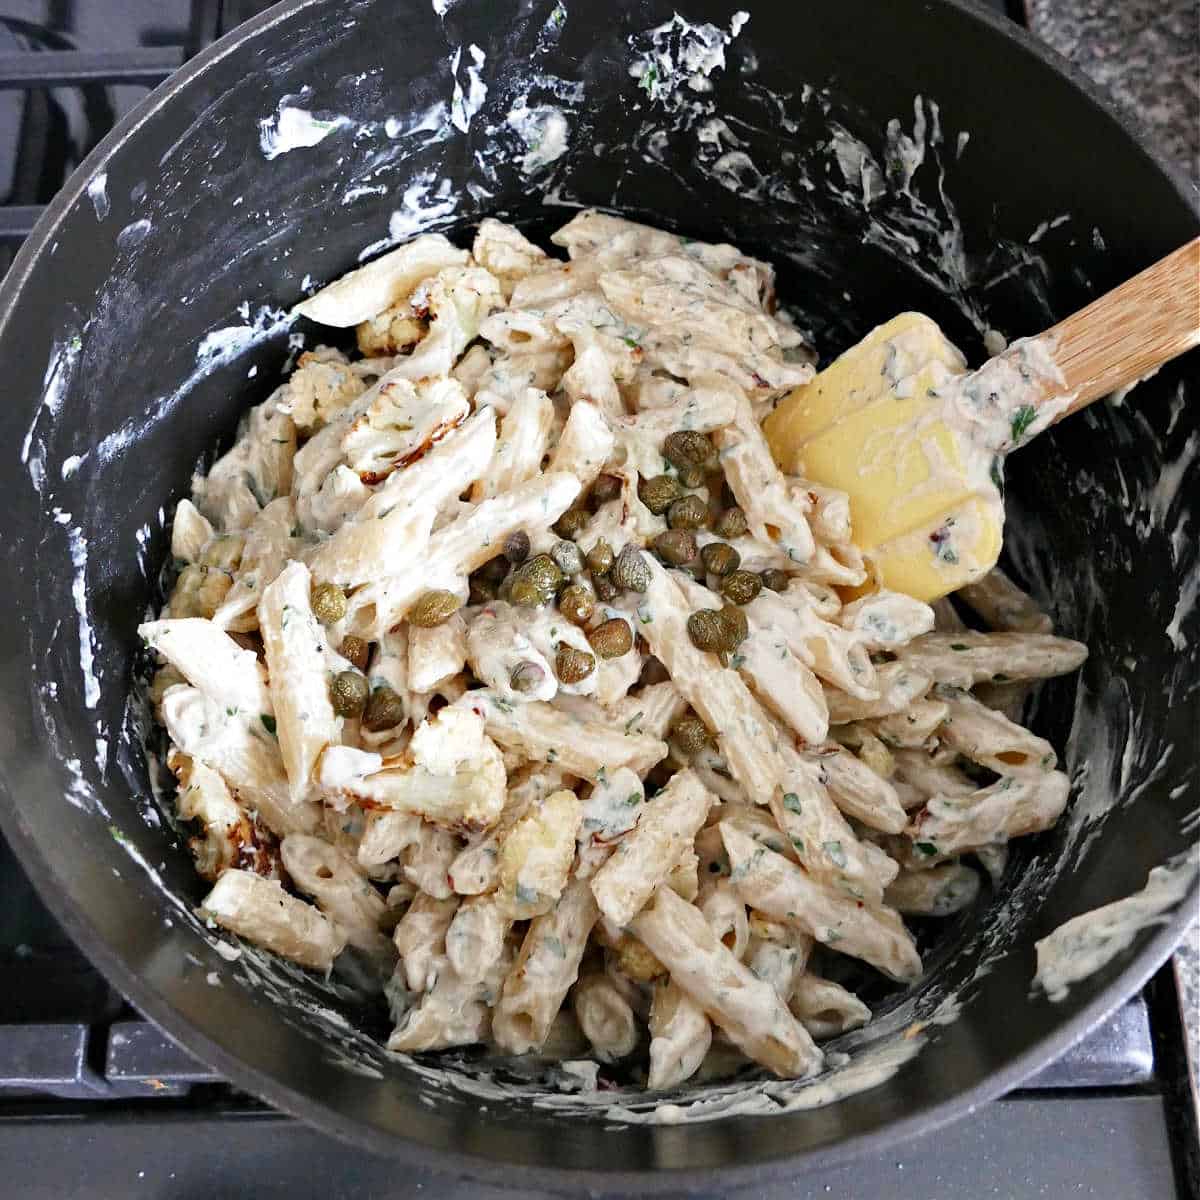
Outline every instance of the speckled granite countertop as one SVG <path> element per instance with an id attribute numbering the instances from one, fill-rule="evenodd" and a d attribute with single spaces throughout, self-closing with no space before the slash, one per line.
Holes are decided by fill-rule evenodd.
<path id="1" fill-rule="evenodd" d="M 1027 0 L 1030 27 L 1035 33 L 1078 66 L 1125 107 L 1195 185 L 1200 183 L 1200 0 Z M 1200 1094 L 1200 925 L 1193 925 L 1173 961 L 1184 1011 L 1194 1099 Z"/>

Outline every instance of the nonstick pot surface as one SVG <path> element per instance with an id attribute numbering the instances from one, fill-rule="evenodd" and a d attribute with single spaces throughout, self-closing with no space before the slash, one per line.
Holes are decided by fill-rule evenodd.
<path id="1" fill-rule="evenodd" d="M 600 1109 L 574 1116 L 530 1098 L 531 1084 L 387 1056 L 374 1041 L 387 1027 L 380 1008 L 249 950 L 229 963 L 191 912 L 205 890 L 155 797 L 139 740 L 144 715 L 130 696 L 140 657 L 135 633 L 170 545 L 167 518 L 197 463 L 230 440 L 240 413 L 275 387 L 296 335 L 317 335 L 283 313 L 306 290 L 355 266 L 359 253 L 433 228 L 463 236 L 482 215 L 501 215 L 542 237 L 584 203 L 611 207 L 690 236 L 728 240 L 777 264 L 780 296 L 828 357 L 901 308 L 926 310 L 978 361 L 987 327 L 1012 336 L 1038 331 L 1195 234 L 1200 223 L 1182 188 L 1079 78 L 1020 33 L 965 4 L 753 4 L 744 27 L 731 4 L 642 2 L 587 8 L 536 0 L 444 4 L 284 3 L 201 55 L 111 134 L 57 199 L 0 287 L 0 377 L 5 381 L 3 494 L 11 612 L 0 633 L 1 824 L 49 905 L 117 986 L 193 1053 L 270 1102 L 363 1147 L 514 1184 L 647 1192 L 696 1186 L 727 1189 L 766 1170 L 823 1165 L 944 1122 L 1016 1084 L 1119 1004 L 1168 955 L 1197 899 L 1055 1005 L 1031 991 L 1034 941 L 1069 917 L 1137 890 L 1150 869 L 1186 848 L 1196 799 L 1197 655 L 1195 505 L 1200 498 L 1195 354 L 1165 370 L 1121 407 L 1100 406 L 1024 449 L 1009 469 L 1009 563 L 1092 654 L 1080 677 L 1053 682 L 1039 701 L 1036 728 L 1061 748 L 1074 782 L 1072 809 L 1059 828 L 1016 849 L 1005 889 L 929 942 L 927 977 L 911 996 L 889 999 L 854 1054 L 881 1063 L 924 1041 L 889 1079 L 827 1107 L 664 1127 Z M 278 153 L 278 112 L 285 103 L 336 122 L 318 144 Z"/>

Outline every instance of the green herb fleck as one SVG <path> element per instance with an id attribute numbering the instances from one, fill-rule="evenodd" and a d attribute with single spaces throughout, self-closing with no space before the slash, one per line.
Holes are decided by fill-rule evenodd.
<path id="1" fill-rule="evenodd" d="M 798 814 L 802 812 L 802 805 L 798 794 L 791 792 L 783 794 L 783 805 L 787 810 Z"/>
<path id="2" fill-rule="evenodd" d="M 1023 405 L 1018 408 L 1012 417 L 1011 430 L 1011 439 L 1014 445 L 1019 443 L 1036 418 L 1036 409 L 1030 405 Z"/>
<path id="3" fill-rule="evenodd" d="M 933 856 L 939 853 L 938 849 L 934 843 L 925 841 L 915 843 L 916 850 L 923 855 L 928 856 Z"/>
<path id="4" fill-rule="evenodd" d="M 953 651 L 966 651 L 970 649 L 966 644 L 958 643 L 954 643 L 949 647 Z"/>
<path id="5" fill-rule="evenodd" d="M 845 868 L 847 861 L 841 841 L 827 841 L 822 844 L 822 847 L 829 859 L 839 868 Z"/>
<path id="6" fill-rule="evenodd" d="M 632 792 L 626 797 L 625 804 L 630 807 L 635 806 L 640 803 L 642 798 L 640 794 L 636 792 Z"/>
<path id="7" fill-rule="evenodd" d="M 275 717 L 263 713 L 260 717 L 261 723 L 268 733 L 275 737 L 277 730 L 277 725 Z"/>

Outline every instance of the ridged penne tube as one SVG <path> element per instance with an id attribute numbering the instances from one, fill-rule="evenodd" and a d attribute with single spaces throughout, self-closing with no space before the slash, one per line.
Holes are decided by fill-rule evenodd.
<path id="1" fill-rule="evenodd" d="M 1053 626 L 1049 616 L 1041 611 L 1034 600 L 1014 583 L 998 566 L 979 580 L 960 589 L 956 594 L 978 614 L 986 623 L 996 630 L 1040 634 L 1049 634 Z"/>
<path id="2" fill-rule="evenodd" d="M 930 633 L 916 639 L 898 651 L 900 662 L 928 675 L 938 683 L 968 688 L 982 682 L 1004 683 L 1049 678 L 1075 671 L 1087 659 L 1087 647 L 1081 643 L 1045 634 L 1019 633 L 986 633 L 964 631 L 956 633 Z"/>
<path id="3" fill-rule="evenodd" d="M 580 978 L 572 990 L 572 1007 L 580 1028 L 590 1043 L 593 1056 L 602 1062 L 611 1063 L 628 1056 L 636 1048 L 639 1038 L 638 1025 L 632 1009 L 611 980 L 605 974 L 593 973 Z"/>
<path id="4" fill-rule="evenodd" d="M 721 942 L 698 909 L 679 898 L 668 888 L 659 888 L 652 902 L 634 918 L 630 930 L 665 964 L 675 982 L 691 997 L 743 1052 L 781 1077 L 803 1077 L 815 1073 L 823 1063 L 822 1055 L 788 1011 L 771 985 L 755 977 Z"/>
<path id="5" fill-rule="evenodd" d="M 1061 772 L 1047 771 L 1037 775 L 1015 777 L 1007 776 L 965 797 L 933 796 L 913 817 L 908 833 L 918 853 L 929 858 L 951 856 L 1046 829 L 1054 824 L 1065 808 L 1069 793 L 1069 778 Z"/>
<path id="6" fill-rule="evenodd" d="M 857 699 L 872 700 L 877 699 L 876 673 L 867 652 L 855 635 L 822 618 L 814 611 L 809 593 L 802 584 L 792 583 L 784 594 L 765 590 L 744 609 L 753 627 L 761 629 L 782 642 L 821 679 Z"/>
<path id="7" fill-rule="evenodd" d="M 635 734 L 625 735 L 623 730 L 604 724 L 583 722 L 544 703 L 515 704 L 488 690 L 470 691 L 459 703 L 480 715 L 485 721 L 488 735 L 504 748 L 517 748 L 529 759 L 556 764 L 563 770 L 587 779 L 595 779 L 600 770 L 626 766 L 641 775 L 667 755 L 667 745 L 657 739 Z"/>
<path id="8" fill-rule="evenodd" d="M 901 749 L 894 752 L 893 756 L 897 778 L 913 785 L 926 796 L 941 794 L 952 798 L 968 796 L 976 790 L 977 785 L 957 767 L 936 762 L 923 750 Z"/>
<path id="9" fill-rule="evenodd" d="M 185 498 L 178 502 L 171 524 L 171 555 L 173 559 L 186 563 L 197 562 L 204 546 L 214 538 L 215 532 L 211 524 L 189 499 Z"/>
<path id="10" fill-rule="evenodd" d="M 496 893 L 466 898 L 459 906 L 445 934 L 446 956 L 451 966 L 461 979 L 468 983 L 482 980 L 504 954 L 505 940 L 513 920 L 503 896 Z"/>
<path id="11" fill-rule="evenodd" d="M 691 771 L 682 771 L 673 776 L 663 791 L 643 805 L 636 827 L 621 839 L 613 853 L 591 880 L 591 886 L 601 913 L 618 928 L 624 928 L 666 878 L 703 823 L 714 799 Z"/>
<path id="12" fill-rule="evenodd" d="M 814 556 L 816 545 L 807 518 L 813 504 L 802 481 L 789 479 L 778 469 L 762 430 L 742 392 L 734 388 L 738 395 L 736 419 L 714 435 L 728 484 L 747 517 L 752 534 L 761 541 L 777 543 L 791 561 L 804 564 Z"/>
<path id="13" fill-rule="evenodd" d="M 948 715 L 939 732 L 939 737 L 945 745 L 977 763 L 1001 774 L 1037 777 L 1053 769 L 1058 759 L 1050 743 L 985 706 L 967 693 L 943 689 L 940 696 L 948 704 Z"/>
<path id="14" fill-rule="evenodd" d="M 182 618 L 147 622 L 138 627 L 138 635 L 211 701 L 232 710 L 230 717 L 241 713 L 256 720 L 260 715 L 272 716 L 274 709 L 265 671 L 253 651 L 244 649 L 213 621 L 200 618 Z"/>
<path id="15" fill-rule="evenodd" d="M 553 524 L 579 494 L 580 486 L 575 477 L 559 472 L 530 479 L 504 495 L 482 501 L 431 535 L 423 560 L 387 577 L 364 585 L 351 596 L 352 614 L 348 621 L 350 631 L 373 640 L 403 619 L 411 605 L 426 591 L 456 582 L 488 561 L 509 534 L 524 527 Z"/>
<path id="16" fill-rule="evenodd" d="M 319 908 L 346 936 L 349 943 L 390 967 L 395 955 L 392 944 L 381 929 L 386 917 L 386 906 L 383 899 L 353 862 L 323 839 L 312 835 L 294 834 L 283 839 L 280 848 L 283 862 L 297 889 L 313 897 Z"/>
<path id="17" fill-rule="evenodd" d="M 813 945 L 813 939 L 795 928 L 783 925 L 777 935 L 774 931 L 771 937 L 751 936 L 745 961 L 754 974 L 770 984 L 785 1003 L 791 998 L 797 980 L 802 975 Z M 752 917 L 751 926 L 755 924 Z"/>
<path id="18" fill-rule="evenodd" d="M 736 671 L 722 668 L 714 655 L 697 649 L 691 642 L 685 626 L 690 610 L 682 589 L 660 564 L 646 555 L 651 578 L 641 606 L 651 619 L 640 623 L 639 632 L 648 641 L 652 654 L 663 663 L 676 687 L 714 733 L 733 774 L 755 803 L 765 803 L 778 785 L 782 771 L 774 727 Z"/>
<path id="19" fill-rule="evenodd" d="M 551 454 L 548 469 L 552 471 L 565 472 L 575 476 L 583 487 L 591 487 L 604 465 L 612 456 L 615 439 L 607 421 L 597 406 L 585 400 L 578 400 L 571 407 L 557 445 Z"/>
<path id="20" fill-rule="evenodd" d="M 663 740 L 677 719 L 686 712 L 688 705 L 676 686 L 670 680 L 646 685 L 638 692 L 625 697 L 610 709 L 615 722 L 622 726 L 623 731 Z"/>
<path id="21" fill-rule="evenodd" d="M 505 980 L 493 1017 L 493 1037 L 498 1046 L 513 1054 L 537 1052 L 545 1041 L 555 1017 L 576 977 L 592 929 L 598 917 L 598 911 L 588 880 L 573 879 L 553 909 L 530 923 L 515 964 Z"/>
<path id="22" fill-rule="evenodd" d="M 293 312 L 321 324 L 338 327 L 350 327 L 369 319 L 409 296 L 420 283 L 445 267 L 464 264 L 468 261 L 468 253 L 455 247 L 441 234 L 424 234 L 344 275 L 295 306 Z"/>
<path id="23" fill-rule="evenodd" d="M 891 833 L 900 832 L 906 825 L 905 812 L 892 786 L 852 754 L 839 746 L 828 744 L 819 751 L 817 760 L 831 798 L 842 812 L 872 828 Z"/>
<path id="24" fill-rule="evenodd" d="M 675 1087 L 692 1077 L 699 1068 L 712 1045 L 712 1029 L 707 1014 L 679 985 L 668 977 L 655 983 L 649 1019 L 650 1043 L 650 1061 L 647 1085 L 650 1089 L 663 1090 Z"/>
<path id="25" fill-rule="evenodd" d="M 902 661 L 879 666 L 876 670 L 876 684 L 879 694 L 875 699 L 865 700 L 850 696 L 835 688 L 826 688 L 824 698 L 828 706 L 830 723 L 837 725 L 872 718 L 884 717 L 908 711 L 914 703 L 925 696 L 933 682 L 933 677 L 925 671 Z"/>
<path id="26" fill-rule="evenodd" d="M 936 917 L 948 916 L 970 906 L 979 894 L 981 883 L 979 874 L 960 862 L 949 862 L 926 870 L 901 872 L 889 886 L 885 894 L 886 903 L 902 914 Z"/>
<path id="27" fill-rule="evenodd" d="M 295 505 L 290 497 L 281 497 L 267 505 L 254 519 L 246 531 L 242 554 L 232 586 L 213 615 L 213 623 L 224 629 L 248 633 L 258 628 L 257 607 L 262 590 L 274 580 L 287 562 L 293 547 L 292 532 L 296 524 Z"/>
<path id="28" fill-rule="evenodd" d="M 923 746 L 932 738 L 949 713 L 944 701 L 926 698 L 914 701 L 907 711 L 876 719 L 871 724 L 878 735 L 888 746 L 913 748 Z"/>
<path id="29" fill-rule="evenodd" d="M 472 491 L 472 498 L 476 500 L 498 496 L 538 474 L 547 451 L 554 414 L 553 405 L 543 390 L 529 387 L 518 396 L 502 420 L 498 439 L 491 459 Z"/>
<path id="30" fill-rule="evenodd" d="M 921 962 L 908 931 L 894 912 L 884 907 L 868 907 L 809 878 L 799 867 L 723 822 L 721 830 L 731 865 L 731 882 L 747 904 L 776 919 L 792 924 L 826 945 L 835 946 L 839 952 L 863 959 L 893 979 L 908 983 L 921 976 Z"/>
<path id="31" fill-rule="evenodd" d="M 711 886 L 698 900 L 698 906 L 708 923 L 723 943 L 738 960 L 745 958 L 750 939 L 749 927 L 745 904 L 726 879 L 721 879 Z"/>
<path id="32" fill-rule="evenodd" d="M 802 973 L 795 982 L 790 1001 L 791 1010 L 812 1037 L 824 1039 L 834 1037 L 865 1025 L 871 1018 L 870 1009 L 855 995 L 836 983 L 814 975 Z"/>
<path id="33" fill-rule="evenodd" d="M 221 927 L 305 967 L 327 972 L 345 944 L 345 936 L 316 908 L 286 893 L 279 882 L 247 871 L 230 869 L 223 873 L 201 903 L 200 915 L 213 921 Z"/>
<path id="34" fill-rule="evenodd" d="M 308 569 L 302 564 L 293 562 L 265 589 L 258 607 L 259 625 L 264 645 L 279 744 L 293 799 L 304 799 L 311 789 L 313 768 L 325 746 L 340 743 L 342 721 L 334 712 L 330 696 L 326 660 L 329 649 L 324 630 L 314 616 L 310 603 L 311 581 Z"/>
<path id="35" fill-rule="evenodd" d="M 440 900 L 419 891 L 394 929 L 393 941 L 400 958 L 408 989 L 414 992 L 424 992 L 431 987 L 436 974 L 436 962 L 445 952 L 445 936 L 458 907 L 457 897 Z"/>
<path id="36" fill-rule="evenodd" d="M 435 982 L 388 1038 L 388 1050 L 415 1053 L 474 1044 L 488 1040 L 491 1022 L 491 1006 L 508 963 L 503 954 L 482 979 L 474 980 L 463 979 L 446 961 L 439 964 Z"/>
<path id="37" fill-rule="evenodd" d="M 795 654 L 775 629 L 751 622 L 749 637 L 739 645 L 729 663 L 753 690 L 760 702 L 784 721 L 806 742 L 822 742 L 828 734 L 829 718 L 825 695 L 817 678 Z M 693 609 L 720 610 L 725 601 L 684 574 L 675 580 Z"/>
<path id="38" fill-rule="evenodd" d="M 167 690 L 160 705 L 164 725 L 177 748 L 219 773 L 243 805 L 256 812 L 262 824 L 279 837 L 295 832 L 313 833 L 320 824 L 320 806 L 309 800 L 293 800 L 276 739 L 262 720 L 240 714 L 229 715 L 226 708 L 206 698 L 195 688 L 179 685 Z"/>

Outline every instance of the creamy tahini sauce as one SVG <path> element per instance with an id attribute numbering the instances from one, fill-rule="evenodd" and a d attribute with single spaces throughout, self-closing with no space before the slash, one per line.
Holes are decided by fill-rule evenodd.
<path id="1" fill-rule="evenodd" d="M 1150 871 L 1146 885 L 1137 893 L 1071 919 L 1036 943 L 1037 965 L 1034 981 L 1054 1003 L 1063 1000 L 1072 986 L 1105 966 L 1130 945 L 1142 930 L 1168 921 L 1174 908 L 1185 898 L 1200 873 L 1200 843 L 1163 865 Z"/>

